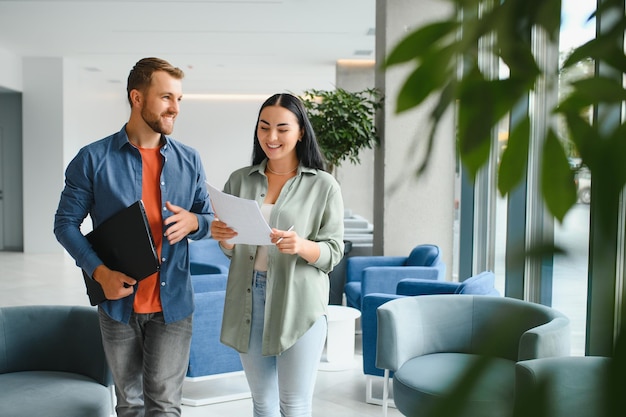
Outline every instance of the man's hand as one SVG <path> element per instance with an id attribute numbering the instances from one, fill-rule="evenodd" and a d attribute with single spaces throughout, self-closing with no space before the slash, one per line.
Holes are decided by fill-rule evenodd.
<path id="1" fill-rule="evenodd" d="M 93 277 L 102 287 L 106 298 L 110 300 L 115 300 L 120 299 L 132 294 L 134 291 L 133 285 L 138 281 L 120 272 L 112 270 L 104 265 L 100 265 L 94 270 Z"/>
<path id="2" fill-rule="evenodd" d="M 166 219 L 165 219 L 164 224 L 166 227 L 164 236 L 165 236 L 171 245 L 177 243 L 193 232 L 197 231 L 199 227 L 197 216 L 181 207 L 174 205 L 167 201 L 166 204 L 166 208 L 174 214 Z"/>

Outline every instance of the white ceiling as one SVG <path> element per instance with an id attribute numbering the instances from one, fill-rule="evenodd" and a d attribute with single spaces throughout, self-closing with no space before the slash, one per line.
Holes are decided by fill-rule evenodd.
<path id="1" fill-rule="evenodd" d="M 336 61 L 342 59 L 374 60 L 375 0 L 111 0 L 107 1 L 85 0 L 0 0 L 0 48 L 22 57 L 63 57 L 106 82 L 125 84 L 128 73 L 135 62 L 146 56 L 162 57 L 185 70 L 184 93 L 241 93 L 266 94 L 284 90 L 297 92 L 311 88 L 332 89 L 334 84 Z"/>

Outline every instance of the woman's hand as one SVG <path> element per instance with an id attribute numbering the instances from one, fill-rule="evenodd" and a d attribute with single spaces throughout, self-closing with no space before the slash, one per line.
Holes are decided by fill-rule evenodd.
<path id="1" fill-rule="evenodd" d="M 298 255 L 309 263 L 315 262 L 319 258 L 320 252 L 319 246 L 316 242 L 300 237 L 295 230 L 288 230 L 284 231 L 273 228 L 270 235 L 272 243 L 274 243 L 280 252 L 286 254 Z"/>
<path id="2" fill-rule="evenodd" d="M 219 241 L 221 246 L 228 250 L 233 249 L 234 245 L 225 242 L 237 236 L 237 232 L 233 229 L 227 226 L 227 224 L 217 219 L 213 220 L 210 227 L 211 237 L 216 240 Z"/>

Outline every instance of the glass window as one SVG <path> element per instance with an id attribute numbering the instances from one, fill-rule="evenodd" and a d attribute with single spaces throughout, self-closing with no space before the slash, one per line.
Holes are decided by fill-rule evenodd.
<path id="1" fill-rule="evenodd" d="M 565 218 L 562 224 L 555 223 L 554 237 L 556 245 L 563 248 L 566 253 L 554 257 L 552 288 L 552 306 L 567 315 L 571 319 L 572 341 L 572 354 L 580 356 L 585 355 L 585 340 L 589 247 L 589 207 L 591 192 L 591 177 L 589 171 L 581 164 L 574 146 L 566 146 L 571 166 L 575 173 L 575 179 L 578 195 L 578 201 Z M 595 20 L 588 21 L 596 6 L 596 0 L 562 0 L 562 22 L 559 46 L 560 63 L 568 56 L 573 49 L 592 39 L 595 34 Z M 561 99 L 568 94 L 566 85 L 569 81 L 593 75 L 593 62 L 589 62 L 559 73 L 559 95 Z M 566 130 L 562 128 L 563 124 L 559 123 L 557 128 L 560 138 L 566 145 L 570 144 Z M 592 110 L 590 107 L 589 116 L 591 121 Z"/>
<path id="2" fill-rule="evenodd" d="M 542 299 L 551 300 L 552 306 L 567 315 L 571 321 L 573 355 L 585 355 L 585 341 L 589 244 L 589 205 L 591 193 L 591 178 L 588 170 L 581 165 L 576 149 L 572 146 L 562 122 L 557 121 L 558 133 L 567 150 L 572 169 L 576 171 L 576 184 L 578 192 L 578 202 L 567 215 L 562 224 L 554 222 L 554 243 L 565 250 L 565 254 L 554 256 L 552 267 L 552 287 L 547 289 L 552 294 L 542 296 Z M 562 0 L 562 23 L 559 46 L 559 59 L 561 63 L 573 49 L 591 39 L 595 33 L 595 21 L 588 21 L 596 7 L 595 0 Z M 511 275 L 511 271 L 506 271 L 506 263 L 508 200 L 497 195 L 495 231 L 495 261 L 493 269 L 496 276 L 496 288 L 505 295 L 505 278 Z M 593 75 L 593 62 L 559 73 L 559 95 L 561 99 L 568 94 L 567 81 Z M 497 145 L 500 155 L 508 143 L 508 119 L 503 121 L 498 130 Z M 508 78 L 508 69 L 501 63 L 500 78 Z M 590 121 L 592 112 L 590 107 L 589 112 Z M 533 275 L 527 271 L 526 275 Z"/>

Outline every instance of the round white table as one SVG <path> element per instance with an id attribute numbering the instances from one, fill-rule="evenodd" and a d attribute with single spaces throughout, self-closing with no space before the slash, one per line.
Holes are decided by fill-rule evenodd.
<path id="1" fill-rule="evenodd" d="M 355 364 L 354 351 L 355 353 L 355 321 L 361 315 L 360 311 L 354 308 L 340 305 L 328 305 L 328 329 L 325 350 L 320 364 L 319 369 L 325 371 L 338 371 L 352 368 Z"/>

